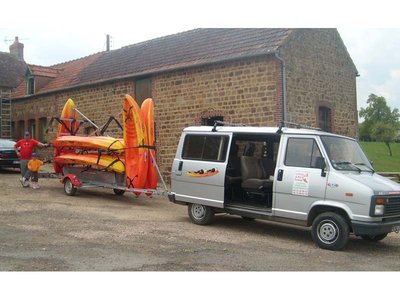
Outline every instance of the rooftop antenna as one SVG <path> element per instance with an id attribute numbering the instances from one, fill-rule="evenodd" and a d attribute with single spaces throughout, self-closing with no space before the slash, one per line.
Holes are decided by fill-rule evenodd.
<path id="1" fill-rule="evenodd" d="M 6 44 L 13 43 L 15 40 L 15 38 L 11 39 L 7 38 L 9 37 L 4 37 L 4 43 Z M 18 38 L 19 41 L 30 40 L 27 38 Z"/>

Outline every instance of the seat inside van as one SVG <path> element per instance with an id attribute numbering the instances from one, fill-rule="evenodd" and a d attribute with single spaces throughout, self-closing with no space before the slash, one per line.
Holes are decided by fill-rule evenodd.
<path id="1" fill-rule="evenodd" d="M 254 143 L 250 143 L 246 145 L 244 155 L 240 158 L 241 166 L 242 179 L 241 186 L 245 191 L 250 192 L 259 192 L 263 189 L 271 187 L 272 189 L 272 181 L 266 178 L 265 177 L 265 173 L 262 167 L 261 162 L 258 158 L 254 157 L 255 145 Z"/>
<path id="2" fill-rule="evenodd" d="M 233 137 L 232 145 L 230 150 L 226 176 L 226 199 L 228 204 L 243 206 L 251 206 L 264 209 L 270 209 L 272 205 L 273 178 L 276 164 L 276 156 L 278 149 L 280 139 L 279 135 L 267 136 L 269 135 L 253 135 L 241 134 Z"/>

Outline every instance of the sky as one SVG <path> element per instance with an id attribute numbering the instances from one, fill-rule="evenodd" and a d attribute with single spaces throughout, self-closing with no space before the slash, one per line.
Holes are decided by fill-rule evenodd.
<path id="1" fill-rule="evenodd" d="M 111 35 L 111 49 L 115 49 L 154 38 L 201 27 L 333 27 L 337 28 L 360 74 L 357 80 L 357 96 L 358 108 L 366 106 L 368 95 L 372 93 L 385 97 L 392 108 L 400 107 L 400 23 L 396 1 L 382 0 L 378 3 L 369 0 L 363 1 L 363 6 L 343 0 L 327 3 L 323 1 L 309 0 L 297 1 L 293 0 L 269 1 L 249 0 L 245 1 L 218 1 L 204 0 L 197 2 L 173 0 L 167 1 L 151 1 L 138 3 L 134 1 L 114 0 L 85 1 L 81 0 L 57 1 L 40 0 L 34 1 L 21 0 L 14 3 L 2 3 L 2 14 L 0 20 L 0 51 L 9 52 L 9 46 L 17 35 L 24 46 L 24 56 L 27 63 L 47 66 L 83 57 L 106 49 L 106 33 Z"/>

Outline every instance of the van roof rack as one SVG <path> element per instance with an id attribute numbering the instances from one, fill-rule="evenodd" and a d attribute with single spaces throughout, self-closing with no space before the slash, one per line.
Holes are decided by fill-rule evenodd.
<path id="1" fill-rule="evenodd" d="M 222 126 L 226 125 L 233 126 L 246 126 L 245 124 L 235 123 L 230 123 L 217 120 L 213 122 L 215 123 L 214 124 L 213 127 L 212 132 L 216 132 L 217 131 L 216 128 L 218 126 Z"/>
<path id="2" fill-rule="evenodd" d="M 290 122 L 285 121 L 281 121 L 280 123 L 279 121 L 279 128 L 277 132 L 278 134 L 282 133 L 282 128 L 285 127 L 291 128 L 304 129 L 310 129 L 320 131 L 322 131 L 322 129 L 306 125 Z"/>

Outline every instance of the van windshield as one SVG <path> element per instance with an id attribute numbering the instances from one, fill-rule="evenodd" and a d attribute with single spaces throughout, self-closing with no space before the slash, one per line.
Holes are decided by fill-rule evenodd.
<path id="1" fill-rule="evenodd" d="M 359 145 L 356 141 L 349 139 L 340 137 L 328 136 L 321 136 L 321 139 L 331 162 L 334 168 L 339 170 L 356 171 L 360 172 L 363 171 L 375 172 L 374 171 L 369 161 Z"/>

